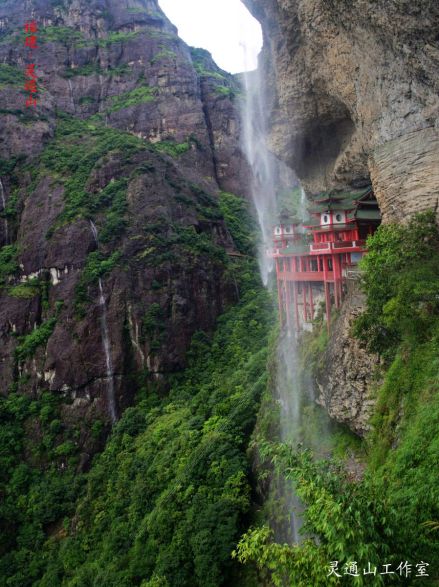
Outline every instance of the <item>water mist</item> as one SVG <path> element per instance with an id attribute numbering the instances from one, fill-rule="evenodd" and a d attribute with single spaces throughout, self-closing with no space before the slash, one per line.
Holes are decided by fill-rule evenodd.
<path id="1" fill-rule="evenodd" d="M 268 126 L 267 113 L 268 109 L 261 72 L 259 70 L 244 74 L 245 96 L 242 109 L 243 135 L 243 147 L 252 171 L 251 191 L 259 222 L 262 236 L 262 243 L 259 249 L 259 263 L 263 283 L 267 285 L 273 266 L 272 260 L 267 256 L 267 249 L 272 248 L 272 230 L 280 211 L 277 194 L 293 189 L 295 183 L 293 173 L 282 173 L 281 169 L 286 167 L 269 151 L 267 144 Z M 284 331 L 279 334 L 276 361 L 277 365 L 276 382 L 274 393 L 279 406 L 279 430 L 280 440 L 295 448 L 302 441 L 303 429 L 302 417 L 304 404 L 309 400 L 303 397 L 302 383 L 300 374 L 297 341 L 293 331 Z M 280 477 L 272 480 L 272 492 L 276 506 L 270 524 L 274 531 L 276 540 L 283 542 L 298 543 L 300 539 L 301 513 L 303 509 L 295 493 L 292 483 Z M 306 210 L 306 198 L 302 189 L 297 212 L 301 220 L 305 218 Z"/>
<path id="2" fill-rule="evenodd" d="M 243 135 L 243 148 L 252 171 L 251 186 L 251 193 L 257 213 L 262 236 L 262 242 L 259 247 L 258 259 L 263 283 L 267 285 L 268 277 L 273 265 L 272 260 L 266 255 L 266 251 L 271 242 L 271 228 L 276 212 L 276 206 L 275 193 L 277 188 L 276 183 L 276 161 L 274 157 L 269 151 L 266 144 L 267 132 L 266 102 L 259 70 L 244 73 L 245 98 L 242 109 Z"/>

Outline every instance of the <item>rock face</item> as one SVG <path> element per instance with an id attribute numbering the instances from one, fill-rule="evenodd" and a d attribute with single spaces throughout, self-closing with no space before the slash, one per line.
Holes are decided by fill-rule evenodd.
<path id="1" fill-rule="evenodd" d="M 243 0 L 263 26 L 265 41 L 265 53 L 261 61 L 271 88 L 271 144 L 274 152 L 297 172 L 305 188 L 311 192 L 362 185 L 372 180 L 383 214 L 384 221 L 399 220 L 415 212 L 436 206 L 438 193 L 439 130 L 437 124 L 439 112 L 439 45 L 437 35 L 439 24 L 439 4 L 430 0 L 407 1 L 385 0 Z"/>
<path id="2" fill-rule="evenodd" d="M 332 327 L 331 337 L 317 373 L 317 386 L 320 392 L 316 402 L 326 409 L 331 418 L 346 425 L 361 437 L 369 430 L 369 419 L 372 413 L 374 404 L 373 391 L 373 385 L 378 386 L 380 382 L 380 360 L 378 356 L 370 354 L 364 350 L 356 339 L 351 336 L 350 332 L 354 319 L 364 310 L 364 296 L 355 288 L 347 295 L 339 316 Z"/>
<path id="3" fill-rule="evenodd" d="M 234 101 L 239 91 L 232 77 L 218 69 L 206 52 L 192 51 L 178 38 L 176 29 L 166 18 L 155 0 L 31 1 L 21 3 L 7 0 L 0 5 L 0 90 L 2 105 L 0 120 L 0 245 L 0 393 L 5 394 L 12 389 L 37 395 L 45 388 L 65 395 L 65 421 L 99 417 L 108 420 L 109 360 L 111 365 L 118 412 L 129 404 L 140 380 L 163 387 L 166 374 L 184 367 L 186 352 L 196 329 L 209 331 L 226 305 L 236 300 L 237 292 L 229 271 L 227 253 L 235 250 L 217 202 L 220 189 L 245 194 L 246 187 L 232 171 L 239 169 L 245 181 L 247 167 L 239 147 L 239 120 Z M 38 24 L 38 47 L 31 56 L 37 65 L 39 92 L 37 109 L 26 108 L 23 87 L 27 55 L 22 32 L 24 22 L 34 18 Z M 110 345 L 110 357 L 104 350 L 105 327 Z"/>
<path id="4" fill-rule="evenodd" d="M 264 48 L 260 63 L 267 83 L 271 133 L 270 142 L 273 152 L 294 169 L 308 193 L 361 186 L 372 183 L 385 222 L 406 220 L 416 212 L 432 208 L 438 210 L 439 185 L 439 46 L 437 32 L 439 28 L 439 3 L 425 0 L 242 0 L 263 26 Z M 360 436 L 366 432 L 373 404 L 370 391 L 379 357 L 368 355 L 349 334 L 351 321 L 362 311 L 362 299 L 356 295 L 344 303 L 341 315 L 332 330 L 328 349 L 323 360 L 325 367 L 318 375 L 319 401 L 334 419 L 347 425 Z"/>

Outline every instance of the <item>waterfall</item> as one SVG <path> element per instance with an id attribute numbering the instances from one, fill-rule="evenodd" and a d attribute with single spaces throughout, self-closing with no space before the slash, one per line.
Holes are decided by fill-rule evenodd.
<path id="1" fill-rule="evenodd" d="M 111 347 L 108 327 L 107 312 L 103 288 L 102 280 L 99 276 L 98 284 L 99 290 L 99 305 L 101 312 L 100 322 L 101 328 L 101 333 L 105 358 L 106 366 L 107 398 L 111 420 L 113 424 L 117 421 L 117 415 L 114 382 L 114 372 L 111 355 Z M 98 244 L 98 235 L 97 228 L 91 219 L 90 222 L 90 227 L 97 246 Z"/>
<path id="2" fill-rule="evenodd" d="M 243 134 L 243 148 L 252 171 L 251 193 L 257 213 L 263 241 L 259 249 L 258 259 L 263 283 L 267 284 L 269 274 L 272 268 L 272 261 L 266 256 L 266 251 L 271 242 L 271 226 L 275 217 L 276 167 L 276 161 L 274 157 L 269 151 L 266 144 L 267 131 L 266 102 L 259 70 L 244 73 L 245 98 L 242 110 Z"/>
<path id="3" fill-rule="evenodd" d="M 267 109 L 263 81 L 259 70 L 244 74 L 245 86 L 245 98 L 242 111 L 243 133 L 243 148 L 252 170 L 253 180 L 251 186 L 252 196 L 257 212 L 263 240 L 263 245 L 260 250 L 259 261 L 263 283 L 267 284 L 270 272 L 273 268 L 272 263 L 268 258 L 266 252 L 272 245 L 272 228 L 278 213 L 277 194 L 281 190 L 292 189 L 294 174 L 285 172 L 285 167 L 268 149 L 267 140 L 268 130 Z M 299 377 L 297 343 L 295 336 L 290 332 L 282 332 L 279 338 L 277 353 L 277 370 L 275 395 L 280 408 L 280 420 L 279 424 L 280 440 L 296 448 L 301 439 L 302 423 L 302 401 Z M 273 480 L 272 489 L 281 512 L 281 523 L 278 518 L 279 511 L 275 513 L 270 523 L 274 530 L 276 539 L 281 542 L 299 543 L 299 530 L 302 524 L 301 515 L 303 509 L 291 483 L 280 478 Z M 305 216 L 306 201 L 303 189 L 298 214 Z"/>
<path id="4" fill-rule="evenodd" d="M 93 221 L 91 219 L 90 221 L 90 225 L 93 237 L 97 246 L 98 246 L 98 234 L 97 229 Z"/>
<path id="5" fill-rule="evenodd" d="M 4 213 L 6 209 L 6 202 L 4 188 L 1 178 L 0 179 L 0 195 L 3 208 L 2 209 Z M 4 224 L 5 240 L 5 244 L 8 244 L 9 239 L 8 228 L 8 222 L 6 218 L 4 218 Z"/>
<path id="6" fill-rule="evenodd" d="M 107 316 L 105 299 L 103 291 L 102 281 L 100 277 L 98 282 L 99 286 L 99 304 L 101 308 L 101 330 L 105 355 L 106 363 L 107 395 L 111 420 L 114 424 L 117 420 L 114 384 L 114 374 L 111 356 L 111 350 L 109 337 Z"/>
<path id="7" fill-rule="evenodd" d="M 74 94 L 72 86 L 71 80 L 69 77 L 68 82 L 70 93 L 71 100 L 74 112 L 76 113 L 76 108 L 74 98 Z"/>

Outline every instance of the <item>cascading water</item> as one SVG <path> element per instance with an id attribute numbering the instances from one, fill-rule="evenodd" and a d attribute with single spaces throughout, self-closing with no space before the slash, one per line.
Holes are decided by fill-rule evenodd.
<path id="1" fill-rule="evenodd" d="M 259 70 L 244 73 L 245 97 L 242 110 L 243 132 L 243 145 L 246 156 L 252 170 L 252 180 L 251 187 L 252 197 L 256 208 L 263 241 L 260 247 L 258 257 L 263 284 L 267 285 L 269 272 L 272 268 L 272 263 L 265 253 L 271 241 L 271 227 L 276 209 L 275 195 L 276 189 L 276 161 L 274 157 L 269 151 L 266 144 L 267 130 L 267 123 L 265 97 L 260 78 Z"/>
<path id="2" fill-rule="evenodd" d="M 2 206 L 3 213 L 6 209 L 6 203 L 4 187 L 1 178 L 0 179 L 0 195 L 1 201 L 3 208 Z M 4 218 L 4 223 L 5 243 L 7 244 L 9 240 L 8 227 L 8 222 L 6 218 Z"/>
<path id="3" fill-rule="evenodd" d="M 107 398 L 111 420 L 113 424 L 117 421 L 117 415 L 115 394 L 114 381 L 114 373 L 111 355 L 111 349 L 108 326 L 106 305 L 101 277 L 98 281 L 99 293 L 99 304 L 101 311 L 100 324 L 101 322 L 101 332 L 106 364 Z M 90 219 L 90 227 L 97 246 L 98 244 L 98 233 L 95 224 Z"/>
<path id="4" fill-rule="evenodd" d="M 243 146 L 253 174 L 252 193 L 262 234 L 263 244 L 260 248 L 259 263 L 264 284 L 267 284 L 272 265 L 266 253 L 272 242 L 272 228 L 278 212 L 277 194 L 293 187 L 293 175 L 279 173 L 283 166 L 268 149 L 267 143 L 268 121 L 264 88 L 259 70 L 244 74 L 245 88 L 245 98 L 242 111 L 243 131 Z M 301 440 L 302 418 L 302 401 L 299 377 L 297 342 L 291 332 L 282 332 L 278 339 L 277 359 L 276 396 L 280 409 L 280 440 L 295 447 Z M 276 512 L 276 517 L 271 523 L 277 540 L 298 543 L 300 539 L 299 533 L 302 507 L 294 491 L 294 487 L 283 479 L 273 480 L 273 491 L 282 513 Z M 298 214 L 304 218 L 306 211 L 306 199 L 302 189 Z M 286 175 L 287 183 L 281 179 L 281 175 Z"/>

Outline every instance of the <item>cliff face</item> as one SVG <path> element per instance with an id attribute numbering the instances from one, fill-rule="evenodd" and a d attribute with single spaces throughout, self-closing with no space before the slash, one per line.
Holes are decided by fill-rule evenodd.
<path id="1" fill-rule="evenodd" d="M 305 188 L 310 192 L 361 185 L 372 181 L 385 221 L 402 220 L 416 211 L 437 206 L 439 179 L 439 135 L 437 125 L 439 109 L 439 46 L 437 36 L 439 21 L 439 5 L 429 0 L 409 1 L 333 0 L 243 0 L 263 26 L 265 41 L 265 53 L 261 61 L 271 88 L 271 144 L 274 152 L 297 172 Z"/>
<path id="2" fill-rule="evenodd" d="M 308 193 L 366 185 L 371 181 L 381 209 L 383 221 L 404 221 L 416 212 L 437 207 L 439 194 L 439 135 L 438 122 L 439 46 L 437 34 L 439 23 L 439 4 L 427 0 L 409 1 L 333 0 L 242 0 L 263 26 L 264 48 L 260 63 L 267 81 L 271 133 L 269 139 L 273 152 L 294 169 Z M 333 328 L 327 351 L 323 358 L 324 368 L 318 373 L 319 403 L 325 406 L 331 417 L 347 425 L 359 435 L 366 433 L 373 404 L 370 393 L 379 357 L 368 355 L 350 335 L 352 321 L 363 309 L 362 298 L 355 296 L 346 302 Z"/>
<path id="3" fill-rule="evenodd" d="M 206 52 L 192 51 L 178 38 L 176 29 L 165 17 L 155 0 L 33 1 L 22 3 L 14 1 L 1 2 L 0 11 L 0 155 L 1 205 L 0 240 L 0 390 L 3 395 L 12 389 L 37 394 L 46 389 L 64 394 L 66 420 L 97 417 L 108 419 L 107 393 L 109 368 L 113 370 L 118 412 L 130 403 L 138 374 L 148 381 L 161 383 L 165 374 L 183 368 L 192 333 L 197 330 L 209 330 L 224 307 L 238 297 L 227 253 L 235 250 L 217 202 L 220 189 L 245 194 L 245 187 L 231 171 L 241 168 L 245 179 L 245 164 L 239 148 L 239 121 L 233 99 L 238 91 L 231 76 L 218 69 Z M 34 18 L 38 24 L 38 47 L 31 58 L 37 65 L 39 92 L 37 109 L 26 108 L 23 89 L 26 53 L 22 24 Z M 105 354 L 105 326 L 110 344 L 110 357 Z"/>
<path id="4" fill-rule="evenodd" d="M 329 342 L 316 373 L 316 379 L 318 392 L 317 403 L 325 408 L 331 418 L 349 427 L 361 437 L 370 430 L 369 419 L 372 414 L 375 401 L 374 387 L 378 387 L 382 379 L 379 355 L 368 353 L 352 335 L 351 331 L 354 320 L 363 312 L 365 300 L 355 285 L 348 294 L 344 302 L 339 315 L 333 326 Z"/>

